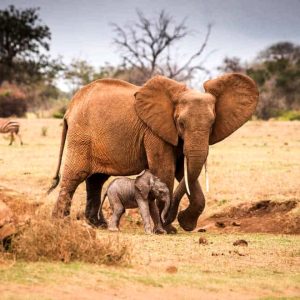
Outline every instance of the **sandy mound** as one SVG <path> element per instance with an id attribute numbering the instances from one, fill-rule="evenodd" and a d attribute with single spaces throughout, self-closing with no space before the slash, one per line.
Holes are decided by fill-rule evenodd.
<path id="1" fill-rule="evenodd" d="M 269 200 L 264 200 L 259 202 L 242 204 L 236 207 L 230 207 L 219 213 L 213 215 L 201 222 L 200 220 L 201 226 L 198 230 L 202 228 L 210 231 L 223 232 L 255 232 L 270 233 L 293 234 L 300 234 L 300 226 L 299 201 L 291 200 L 281 202 L 277 202 Z"/>

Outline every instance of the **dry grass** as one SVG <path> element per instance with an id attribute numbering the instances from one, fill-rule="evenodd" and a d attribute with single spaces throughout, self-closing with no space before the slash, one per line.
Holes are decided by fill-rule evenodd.
<path id="1" fill-rule="evenodd" d="M 54 221 L 49 219 L 37 218 L 24 226 L 18 234 L 12 238 L 11 246 L 9 252 L 12 256 L 18 260 L 30 261 L 34 262 L 39 261 L 59 261 L 67 263 L 74 261 L 80 261 L 90 263 L 113 265 L 124 265 L 130 263 L 130 249 L 128 244 L 121 240 L 115 237 L 98 239 L 96 235 L 96 230 L 88 227 L 83 224 L 73 221 Z"/>
<path id="2" fill-rule="evenodd" d="M 13 216 L 13 220 L 17 227 L 17 234 L 4 244 L 9 248 L 8 252 L 2 248 L 2 253 L 0 243 L 0 257 L 4 258 L 36 262 L 37 261 L 57 261 L 67 263 L 74 261 L 79 261 L 89 263 L 112 265 L 128 265 L 130 261 L 130 243 L 116 237 L 111 237 L 98 239 L 96 230 L 88 225 L 83 221 L 77 221 L 71 218 L 63 220 L 55 220 L 50 217 L 48 206 L 41 203 L 31 202 L 24 198 L 14 191 L 2 188 L 0 191 L 0 199 L 6 203 L 11 209 Z"/>

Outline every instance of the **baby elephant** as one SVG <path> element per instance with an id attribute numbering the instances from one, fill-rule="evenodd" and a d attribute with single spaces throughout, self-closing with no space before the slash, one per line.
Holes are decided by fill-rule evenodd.
<path id="1" fill-rule="evenodd" d="M 138 207 L 143 220 L 145 232 L 149 234 L 152 233 L 150 217 L 150 214 L 154 224 L 154 233 L 166 233 L 162 226 L 161 219 L 164 222 L 170 205 L 170 196 L 168 187 L 157 177 L 152 174 L 149 170 L 146 170 L 135 179 L 131 179 L 124 177 L 122 178 L 118 178 L 111 182 L 102 200 L 99 212 L 101 212 L 104 201 L 107 195 L 109 200 L 111 209 L 112 209 L 113 213 L 108 223 L 108 229 L 111 231 L 118 231 L 120 219 L 127 208 L 136 208 Z M 160 219 L 159 211 L 155 199 L 158 201 L 164 202 L 164 208 L 161 214 L 161 218 Z"/>

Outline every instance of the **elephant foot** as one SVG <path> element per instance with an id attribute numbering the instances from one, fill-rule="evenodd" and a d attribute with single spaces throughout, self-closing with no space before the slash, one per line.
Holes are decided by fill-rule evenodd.
<path id="1" fill-rule="evenodd" d="M 170 224 L 165 226 L 164 227 L 164 228 L 168 235 L 169 234 L 175 234 L 177 233 L 177 229 L 172 225 Z"/>
<path id="2" fill-rule="evenodd" d="M 108 229 L 109 231 L 114 232 L 119 232 L 120 231 L 119 228 L 115 227 L 110 227 L 109 225 Z"/>
<path id="3" fill-rule="evenodd" d="M 94 227 L 106 229 L 108 225 L 107 224 L 106 220 L 104 219 L 105 220 L 101 219 L 100 220 L 98 219 L 92 218 L 88 218 L 87 220 L 88 224 L 89 224 Z"/>
<path id="4" fill-rule="evenodd" d="M 59 205 L 56 205 L 53 210 L 52 213 L 52 218 L 55 219 L 63 219 L 64 217 L 70 215 L 62 209 L 57 206 Z"/>
<path id="5" fill-rule="evenodd" d="M 153 230 L 155 234 L 166 234 L 167 233 L 166 230 L 165 230 L 161 227 L 155 227 L 157 228 L 153 228 L 155 229 Z"/>
<path id="6" fill-rule="evenodd" d="M 189 214 L 185 211 L 180 211 L 178 215 L 178 218 L 177 218 L 180 225 L 185 231 L 191 231 L 195 229 L 197 225 L 198 216 L 197 218 L 194 218 Z"/>

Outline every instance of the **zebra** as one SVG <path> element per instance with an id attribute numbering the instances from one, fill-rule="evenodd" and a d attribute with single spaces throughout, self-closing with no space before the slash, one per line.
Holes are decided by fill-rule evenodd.
<path id="1" fill-rule="evenodd" d="M 19 133 L 20 123 L 17 121 L 9 119 L 0 119 L 0 133 L 10 133 L 10 141 L 9 145 L 13 145 L 12 144 L 15 139 L 15 135 L 16 136 L 19 138 L 21 146 L 22 144 L 23 146 L 23 142 L 20 134 Z"/>

